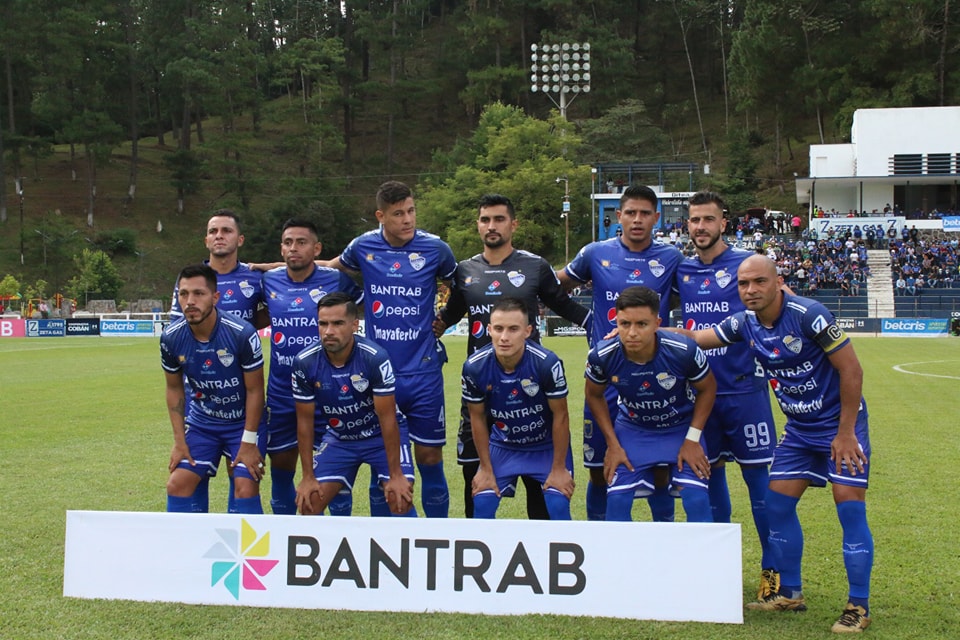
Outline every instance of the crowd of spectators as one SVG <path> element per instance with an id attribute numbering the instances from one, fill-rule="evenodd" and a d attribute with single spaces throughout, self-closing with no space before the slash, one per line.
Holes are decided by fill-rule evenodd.
<path id="1" fill-rule="evenodd" d="M 909 220 L 936 220 L 944 217 L 960 215 L 960 213 L 951 208 L 942 209 L 935 207 L 929 211 L 918 208 L 911 211 L 902 210 L 899 205 L 893 205 L 887 204 L 882 210 L 874 209 L 870 211 L 857 211 L 849 208 L 845 213 L 834 208 L 826 209 L 818 206 L 814 208 L 813 218 L 847 218 L 864 217 L 901 216 Z"/>
<path id="2" fill-rule="evenodd" d="M 925 234 L 914 239 L 903 239 L 892 242 L 889 249 L 894 291 L 896 296 L 917 296 L 930 289 L 951 288 L 960 287 L 960 273 L 958 273 L 958 239 L 937 238 L 932 234 Z"/>

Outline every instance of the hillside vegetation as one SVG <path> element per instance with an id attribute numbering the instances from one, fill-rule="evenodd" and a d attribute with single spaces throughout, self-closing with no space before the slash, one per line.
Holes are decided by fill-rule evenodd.
<path id="1" fill-rule="evenodd" d="M 565 256 L 558 215 L 563 193 L 555 178 L 568 178 L 573 209 L 570 240 L 574 250 L 590 238 L 590 165 L 602 162 L 686 162 L 712 170 L 694 175 L 694 187 L 719 189 L 736 211 L 751 206 L 794 210 L 793 174 L 806 172 L 807 144 L 845 140 L 854 108 L 955 104 L 960 60 L 946 2 L 901 3 L 888 0 L 849 3 L 689 0 L 620 2 L 407 0 L 331 3 L 273 0 L 268 3 L 218 3 L 211 0 L 84 0 L 70 3 L 11 1 L 0 6 L 0 170 L 0 279 L 9 273 L 26 289 L 80 293 L 74 257 L 86 250 L 104 250 L 120 271 L 118 299 L 165 298 L 177 268 L 204 255 L 201 232 L 210 210 L 229 206 L 245 219 L 244 260 L 272 260 L 278 256 L 278 224 L 291 215 L 312 217 L 323 229 L 324 256 L 332 256 L 355 234 L 372 226 L 375 187 L 386 178 L 415 184 L 424 226 L 448 239 L 462 257 L 474 248 L 468 222 L 475 197 L 486 190 L 502 191 L 514 198 L 524 219 L 523 244 L 559 265 Z M 591 43 L 591 90 L 569 103 L 565 122 L 554 109 L 558 93 L 530 92 L 530 44 L 561 42 Z M 667 189 L 686 190 L 687 175 L 678 178 Z M 654 174 L 637 179 L 656 184 Z"/>

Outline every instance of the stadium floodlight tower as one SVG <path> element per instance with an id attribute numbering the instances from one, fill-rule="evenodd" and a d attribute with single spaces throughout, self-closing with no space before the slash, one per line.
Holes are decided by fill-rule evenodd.
<path id="1" fill-rule="evenodd" d="M 591 87 L 590 58 L 590 44 L 586 42 L 582 43 L 563 42 L 550 44 L 531 44 L 531 91 L 544 93 L 558 108 L 563 119 L 566 120 L 566 111 L 568 106 L 578 95 L 589 92 Z"/>

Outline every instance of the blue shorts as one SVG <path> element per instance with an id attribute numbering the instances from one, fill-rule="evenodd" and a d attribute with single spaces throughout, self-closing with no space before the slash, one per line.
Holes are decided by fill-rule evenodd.
<path id="1" fill-rule="evenodd" d="M 631 472 L 622 464 L 617 470 L 613 480 L 608 486 L 607 494 L 625 491 L 631 491 L 635 497 L 646 497 L 654 491 L 654 467 L 669 466 L 673 493 L 681 486 L 707 490 L 707 481 L 699 478 L 688 465 L 684 465 L 683 471 L 679 471 L 677 465 L 677 456 L 686 436 L 688 425 L 661 429 L 648 429 L 625 425 L 618 421 L 615 425 L 615 433 L 635 470 Z"/>
<path id="2" fill-rule="evenodd" d="M 496 483 L 502 497 L 511 497 L 515 495 L 517 479 L 521 476 L 529 477 L 538 481 L 541 485 L 547 480 L 553 464 L 553 447 L 538 449 L 510 448 L 491 443 L 489 447 L 491 462 L 496 478 Z M 573 475 L 572 451 L 568 448 L 566 459 L 566 467 Z"/>
<path id="3" fill-rule="evenodd" d="M 870 468 L 868 463 L 862 473 L 858 471 L 856 476 L 851 475 L 846 465 L 841 465 L 841 471 L 837 473 L 836 465 L 830 459 L 832 442 L 836 435 L 836 430 L 812 431 L 796 430 L 788 421 L 783 435 L 775 450 L 773 462 L 770 469 L 770 481 L 802 479 L 810 481 L 811 486 L 824 487 L 829 479 L 831 483 L 867 489 Z M 855 434 L 863 452 L 869 461 L 872 452 L 869 438 L 867 409 L 864 402 L 858 414 L 855 429 Z"/>
<path id="4" fill-rule="evenodd" d="M 268 437 L 267 442 L 267 453 L 275 453 L 297 448 L 297 422 L 295 406 L 291 397 L 290 401 L 273 403 L 268 400 L 266 410 L 266 421 Z"/>
<path id="5" fill-rule="evenodd" d="M 585 468 L 602 468 L 607 446 L 602 432 L 595 424 L 592 413 L 585 402 L 584 408 L 583 439 L 583 459 Z M 604 395 L 607 401 L 611 421 L 615 421 L 618 413 L 618 395 L 613 385 L 608 385 L 605 389 Z"/>
<path id="6" fill-rule="evenodd" d="M 360 464 L 368 464 L 371 468 L 371 477 L 376 477 L 382 482 L 389 480 L 389 469 L 384 445 L 381 435 L 354 441 L 341 441 L 328 431 L 314 451 L 313 466 L 315 477 L 320 482 L 337 482 L 352 490 Z M 405 477 L 413 483 L 414 475 L 409 440 L 405 432 L 401 429 L 401 468 Z"/>
<path id="7" fill-rule="evenodd" d="M 235 428 L 228 430 L 215 430 L 197 426 L 185 425 L 185 441 L 196 464 L 192 467 L 188 461 L 182 460 L 176 467 L 186 469 L 203 477 L 216 477 L 221 457 L 225 457 L 230 463 L 234 460 L 239 450 L 244 429 L 244 423 L 239 423 Z M 253 479 L 245 465 L 239 464 L 234 469 L 234 478 L 242 478 Z M 262 456 L 266 453 L 266 440 L 262 422 L 257 444 Z"/>
<path id="8" fill-rule="evenodd" d="M 398 410 L 406 417 L 409 433 L 409 438 L 412 442 L 432 447 L 443 447 L 446 443 L 445 409 L 444 398 L 444 383 L 441 369 L 435 371 L 419 374 L 396 375 L 396 402 Z"/>
<path id="9" fill-rule="evenodd" d="M 742 465 L 754 465 L 769 464 L 773 458 L 773 452 L 776 445 L 776 430 L 767 387 L 765 386 L 755 392 L 743 394 L 726 394 L 717 396 L 711 413 L 704 428 L 704 446 L 711 464 L 721 459 L 734 460 Z"/>

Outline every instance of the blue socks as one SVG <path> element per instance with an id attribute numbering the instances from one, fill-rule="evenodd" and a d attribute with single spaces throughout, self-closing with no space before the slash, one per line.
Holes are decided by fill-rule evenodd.
<path id="1" fill-rule="evenodd" d="M 681 489 L 681 500 L 686 516 L 687 522 L 712 522 L 712 517 L 710 499 L 708 491 L 701 489 L 693 488 L 688 486 Z"/>
<path id="2" fill-rule="evenodd" d="M 627 522 L 631 521 L 631 513 L 634 496 L 632 491 L 620 491 L 608 495 L 606 500 L 607 504 L 606 517 L 606 521 L 616 521 Z"/>
<path id="3" fill-rule="evenodd" d="M 203 476 L 195 490 L 193 495 L 194 505 L 193 512 L 209 512 L 209 476 Z M 232 479 L 231 481 L 231 497 L 232 495 Z"/>
<path id="4" fill-rule="evenodd" d="M 586 493 L 586 503 L 587 519 L 591 521 L 602 521 L 606 519 L 607 509 L 607 486 L 595 484 L 592 480 L 588 482 Z"/>
<path id="5" fill-rule="evenodd" d="M 773 568 L 773 559 L 768 538 L 769 530 L 766 502 L 767 487 L 769 483 L 769 473 L 766 465 L 758 465 L 741 467 L 741 472 L 748 489 L 751 502 L 751 509 L 757 533 L 760 540 L 761 550 L 761 568 Z"/>
<path id="6" fill-rule="evenodd" d="M 656 489 L 647 498 L 651 513 L 653 522 L 674 522 L 675 502 L 674 498 L 671 494 L 668 486 Z"/>
<path id="7" fill-rule="evenodd" d="M 869 614 L 868 602 L 870 589 L 870 580 L 873 562 L 874 546 L 872 535 L 867 522 L 865 502 L 855 500 L 842 502 L 836 505 L 837 512 L 843 531 L 843 557 L 849 585 L 849 602 L 864 607 Z"/>
<path id="8" fill-rule="evenodd" d="M 369 486 L 369 493 L 370 515 L 373 517 L 390 517 L 392 514 L 383 490 L 379 483 L 372 482 Z"/>
<path id="9" fill-rule="evenodd" d="M 196 507 L 195 496 L 185 497 L 178 497 L 167 495 L 167 512 L 190 513 L 200 512 Z"/>
<path id="10" fill-rule="evenodd" d="M 449 491 L 444 473 L 443 462 L 433 465 L 417 464 L 421 479 L 421 498 L 425 515 L 429 518 L 447 518 L 449 509 Z"/>
<path id="11" fill-rule="evenodd" d="M 230 507 L 229 513 L 250 514 L 263 514 L 262 504 L 259 496 L 246 498 L 234 498 L 233 503 Z"/>
<path id="12" fill-rule="evenodd" d="M 483 491 L 473 497 L 474 505 L 474 513 L 473 517 L 476 519 L 494 519 L 500 503 L 500 498 L 492 491 Z"/>
<path id="13" fill-rule="evenodd" d="M 558 491 L 547 489 L 543 494 L 550 520 L 571 520 L 570 501 L 567 497 Z"/>
<path id="14" fill-rule="evenodd" d="M 279 469 L 271 465 L 270 471 L 272 483 L 272 494 L 271 505 L 273 513 L 279 515 L 296 515 L 296 491 L 294 485 L 294 481 L 295 471 L 290 471 Z"/>
<path id="15" fill-rule="evenodd" d="M 352 493 L 349 489 L 343 488 L 337 494 L 328 504 L 328 512 L 330 516 L 350 516 L 352 513 L 353 498 Z"/>
<path id="16" fill-rule="evenodd" d="M 708 485 L 709 497 L 713 520 L 712 521 L 718 523 L 729 523 L 731 519 L 732 508 L 727 481 L 726 470 L 726 465 L 722 465 L 711 468 L 710 476 Z"/>
<path id="17" fill-rule="evenodd" d="M 791 598 L 791 593 L 800 593 L 802 584 L 801 573 L 801 562 L 804 541 L 802 531 L 796 509 L 799 499 L 768 490 L 766 496 L 766 503 L 769 526 L 769 535 L 770 549 L 773 560 L 773 567 L 779 571 L 781 576 L 781 592 Z"/>

